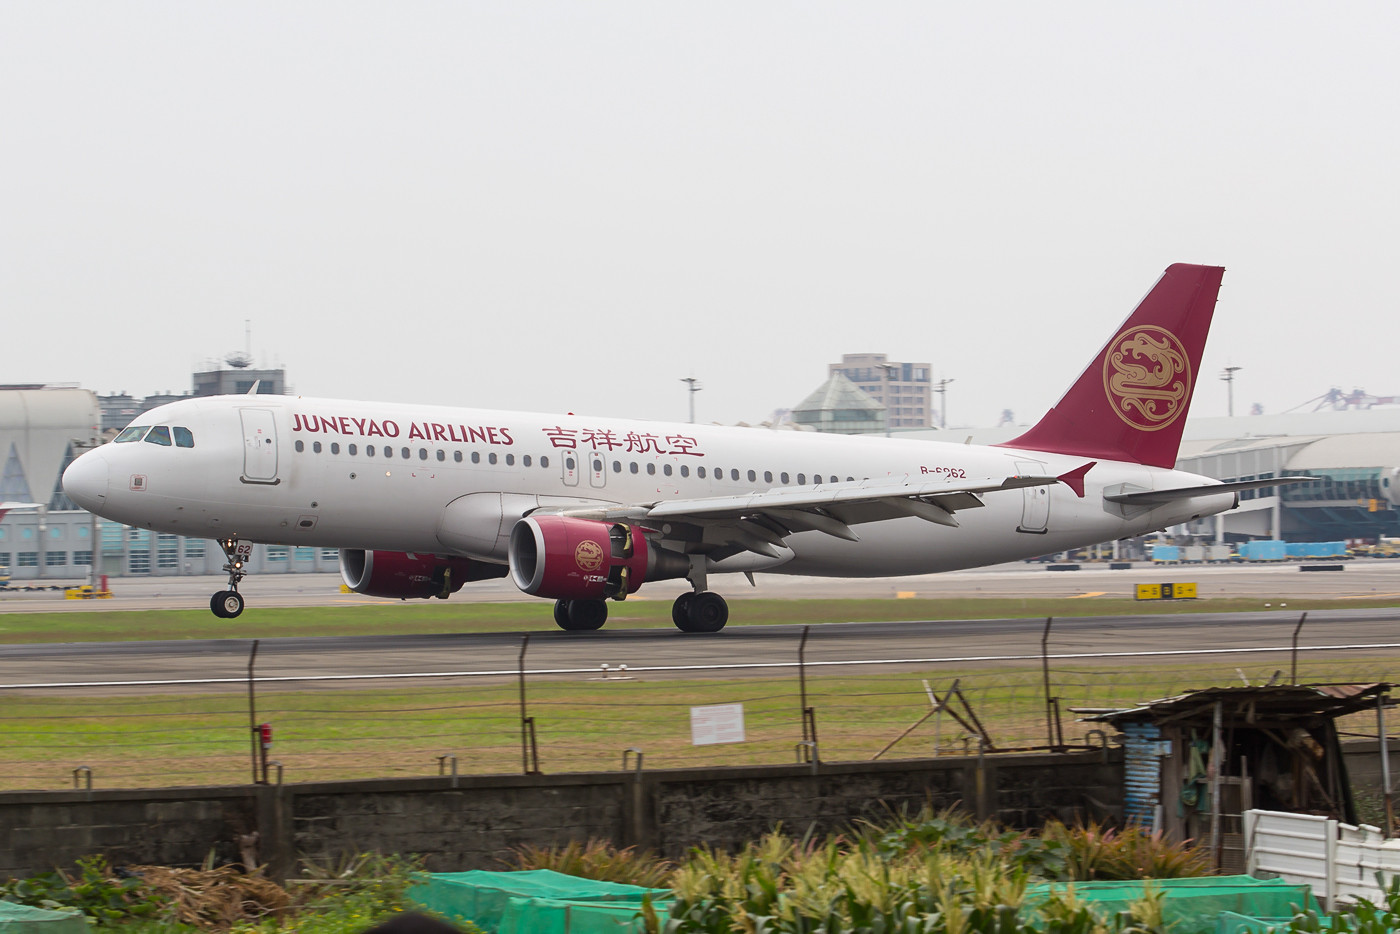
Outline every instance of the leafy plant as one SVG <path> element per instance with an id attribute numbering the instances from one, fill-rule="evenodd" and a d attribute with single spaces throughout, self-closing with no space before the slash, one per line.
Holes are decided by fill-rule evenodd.
<path id="1" fill-rule="evenodd" d="M 547 869 L 582 878 L 631 884 L 651 888 L 666 887 L 676 865 L 648 850 L 639 851 L 634 847 L 617 848 L 608 841 L 592 839 L 584 843 L 573 841 L 563 846 L 541 847 L 526 845 L 514 848 L 510 859 L 503 862 L 515 870 Z"/>
<path id="2" fill-rule="evenodd" d="M 1137 827 L 1116 829 L 1093 823 L 1070 827 L 1057 821 L 1046 825 L 1041 834 L 1042 841 L 1057 848 L 1064 858 L 1064 878 L 1072 880 L 1121 880 L 1175 878 L 1208 875 L 1211 870 L 1209 854 L 1188 844 L 1169 841 L 1163 835 Z"/>
<path id="3" fill-rule="evenodd" d="M 76 860 L 78 874 L 72 875 L 60 869 L 21 880 L 11 880 L 0 887 L 0 897 L 23 904 L 50 909 L 79 909 L 94 923 L 155 917 L 165 905 L 165 901 L 136 875 L 115 876 L 106 859 L 99 855 Z"/>

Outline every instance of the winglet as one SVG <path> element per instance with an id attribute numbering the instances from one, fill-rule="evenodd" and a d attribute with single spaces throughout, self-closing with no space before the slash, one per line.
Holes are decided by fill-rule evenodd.
<path id="1" fill-rule="evenodd" d="M 1084 498 L 1085 494 L 1084 480 L 1088 471 L 1096 465 L 1098 461 L 1092 461 L 1080 467 L 1061 475 L 1056 478 L 1071 488 L 1078 498 Z"/>

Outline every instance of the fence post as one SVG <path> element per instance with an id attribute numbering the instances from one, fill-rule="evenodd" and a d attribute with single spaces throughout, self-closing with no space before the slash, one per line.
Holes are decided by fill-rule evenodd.
<path id="1" fill-rule="evenodd" d="M 809 761 L 815 763 L 819 760 L 816 720 L 814 708 L 808 705 L 805 680 L 805 648 L 811 625 L 804 625 L 799 646 L 799 677 L 802 730 L 802 740 L 798 748 L 805 750 Z"/>
<path id="2" fill-rule="evenodd" d="M 1384 825 L 1384 836 L 1387 840 L 1394 835 L 1394 818 L 1387 729 L 1384 714 L 1385 703 L 1388 699 L 1388 693 L 1382 693 L 1377 696 L 1377 729 L 1381 766 L 1383 799 L 1385 820 Z"/>
<path id="3" fill-rule="evenodd" d="M 1291 674 L 1290 679 L 1291 683 L 1296 685 L 1298 683 L 1297 672 L 1297 661 L 1298 641 L 1300 632 L 1307 618 L 1307 612 L 1303 612 L 1293 632 L 1292 638 L 1291 661 Z"/>
<path id="4" fill-rule="evenodd" d="M 251 760 L 252 780 L 253 784 L 265 784 L 265 773 L 263 780 L 259 780 L 259 767 L 261 739 L 261 733 L 256 714 L 255 691 L 255 664 L 260 640 L 254 639 L 252 645 L 247 667 L 248 704 L 251 748 Z"/>
<path id="5" fill-rule="evenodd" d="M 524 663 L 530 637 L 528 632 L 523 638 L 518 659 L 518 673 L 523 772 L 527 775 L 540 775 L 534 718 L 527 716 L 525 671 Z"/>
<path id="6" fill-rule="evenodd" d="M 1053 751 L 1063 744 L 1062 735 L 1057 745 L 1057 728 L 1059 720 L 1057 698 L 1051 695 L 1050 672 L 1048 658 L 1048 641 L 1054 617 L 1046 617 L 1045 624 L 1041 641 L 1042 667 L 1046 712 L 1046 719 L 1048 746 Z"/>

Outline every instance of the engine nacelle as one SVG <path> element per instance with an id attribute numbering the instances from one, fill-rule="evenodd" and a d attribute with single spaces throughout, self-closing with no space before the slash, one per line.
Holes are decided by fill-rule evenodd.
<path id="1" fill-rule="evenodd" d="M 689 572 L 689 561 L 684 555 L 649 544 L 639 526 L 548 515 L 521 519 L 512 529 L 508 551 L 510 572 L 517 587 L 526 594 L 555 599 L 623 599 L 647 581 L 683 577 Z"/>
<path id="2" fill-rule="evenodd" d="M 353 591 L 372 596 L 396 598 L 445 598 L 461 588 L 465 582 L 503 577 L 509 572 L 506 567 L 460 557 L 413 553 L 343 549 L 340 553 L 340 570 L 344 581 Z"/>

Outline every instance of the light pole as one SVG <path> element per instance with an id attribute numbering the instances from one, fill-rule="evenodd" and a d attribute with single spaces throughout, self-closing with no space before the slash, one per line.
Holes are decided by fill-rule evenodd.
<path id="1" fill-rule="evenodd" d="M 1227 366 L 1224 369 L 1220 378 L 1227 383 L 1227 414 L 1233 418 L 1233 384 L 1235 371 L 1236 372 L 1243 368 L 1239 366 Z"/>
<path id="2" fill-rule="evenodd" d="M 940 428 L 946 430 L 946 396 L 947 386 L 956 380 L 949 378 L 944 378 L 939 380 L 934 390 L 940 395 Z"/>
<path id="3" fill-rule="evenodd" d="M 891 434 L 892 415 L 894 410 L 891 404 L 890 389 L 890 371 L 899 369 L 899 364 L 882 363 L 875 366 L 883 371 L 882 384 L 882 398 L 886 411 L 886 419 L 885 436 L 890 438 Z"/>
<path id="4" fill-rule="evenodd" d="M 679 380 L 688 384 L 689 402 L 689 422 L 693 424 L 695 421 L 695 402 L 694 397 L 695 393 L 701 390 L 702 386 L 697 378 L 689 377 Z"/>

